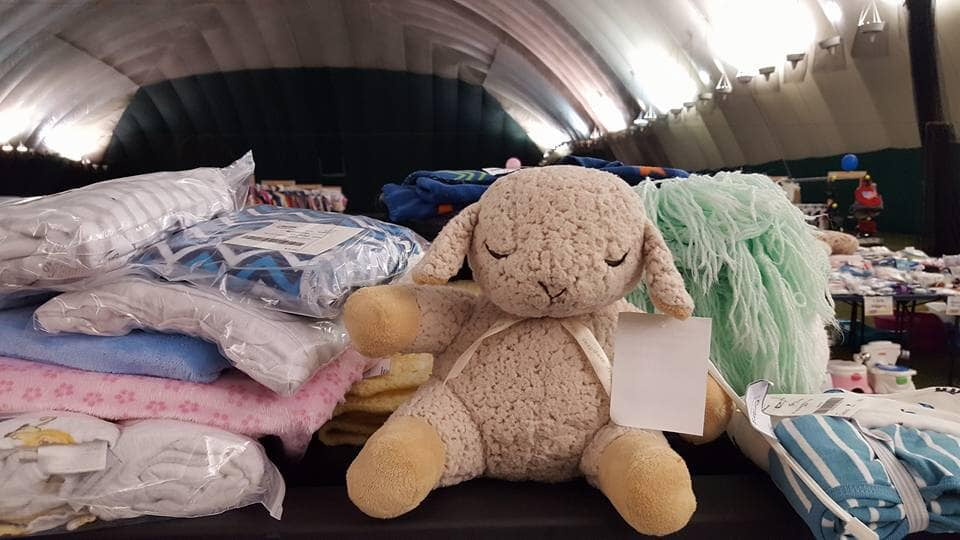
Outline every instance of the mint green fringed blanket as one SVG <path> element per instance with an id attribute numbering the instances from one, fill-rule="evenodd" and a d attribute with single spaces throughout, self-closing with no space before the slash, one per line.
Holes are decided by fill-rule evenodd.
<path id="1" fill-rule="evenodd" d="M 742 394 L 749 383 L 762 378 L 775 382 L 775 393 L 813 393 L 821 391 L 827 354 L 824 325 L 835 324 L 833 304 L 827 289 L 829 262 L 825 252 L 798 210 L 786 198 L 782 190 L 765 175 L 720 172 L 714 176 L 692 175 L 688 178 L 643 182 L 635 188 L 642 198 L 649 218 L 657 225 L 671 251 L 696 306 L 694 315 L 713 318 L 711 358 L 734 389 Z M 626 298 L 633 304 L 652 312 L 652 307 L 642 285 Z"/>

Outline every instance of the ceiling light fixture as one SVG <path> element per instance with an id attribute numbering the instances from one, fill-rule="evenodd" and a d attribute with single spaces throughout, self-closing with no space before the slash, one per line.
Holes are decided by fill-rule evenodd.
<path id="1" fill-rule="evenodd" d="M 593 95 L 588 97 L 589 106 L 596 118 L 601 128 L 606 132 L 613 132 L 622 130 L 626 128 L 623 112 L 617 105 L 614 100 L 600 92 L 597 92 Z"/>
<path id="2" fill-rule="evenodd" d="M 700 81 L 706 86 L 710 86 L 712 81 L 710 75 L 706 70 L 701 68 L 697 71 Z"/>
<path id="3" fill-rule="evenodd" d="M 106 135 L 101 129 L 91 125 L 69 124 L 57 124 L 45 132 L 42 139 L 43 145 L 50 151 L 73 161 L 80 161 L 84 156 L 94 153 Z"/>
<path id="4" fill-rule="evenodd" d="M 17 151 L 21 153 L 26 152 L 30 149 L 21 142 L 16 148 Z"/>
<path id="5" fill-rule="evenodd" d="M 841 36 L 837 35 L 825 39 L 819 42 L 818 45 L 821 49 L 827 50 L 831 55 L 836 54 L 843 41 Z"/>
<path id="6" fill-rule="evenodd" d="M 869 0 L 861 11 L 858 21 L 858 31 L 868 35 L 871 42 L 875 41 L 877 33 L 882 32 L 885 28 L 885 23 L 880 16 L 877 5 L 875 0 Z"/>
<path id="7" fill-rule="evenodd" d="M 11 144 L 7 143 L 4 143 L 0 149 L 1 150 L 5 152 L 11 152 L 15 149 L 14 148 Z"/>
<path id="8" fill-rule="evenodd" d="M 756 74 L 759 68 L 779 65 L 787 54 L 805 52 L 816 38 L 816 24 L 805 3 L 797 0 L 709 0 L 707 4 L 711 28 L 709 36 L 710 46 L 714 54 L 741 73 Z"/>
<path id="9" fill-rule="evenodd" d="M 732 93 L 733 89 L 731 82 L 726 74 L 722 72 L 719 81 L 715 87 L 715 91 L 720 94 L 726 95 Z"/>
<path id="10" fill-rule="evenodd" d="M 32 114 L 28 110 L 19 108 L 10 108 L 0 112 L 0 141 L 5 143 L 10 141 L 18 136 L 23 134 L 29 130 L 31 126 L 31 118 Z"/>
<path id="11" fill-rule="evenodd" d="M 823 11 L 828 20 L 835 25 L 839 25 L 843 19 L 843 11 L 839 4 L 834 0 L 828 0 L 822 4 Z"/>
<path id="12" fill-rule="evenodd" d="M 807 53 L 803 52 L 798 53 L 787 54 L 786 58 L 791 64 L 793 68 L 796 68 L 797 64 L 805 59 Z"/>
<path id="13" fill-rule="evenodd" d="M 634 73 L 657 73 L 656 77 L 650 77 L 638 82 L 641 89 L 644 101 L 650 106 L 644 108 L 645 113 L 652 109 L 661 113 L 670 110 L 695 97 L 700 89 L 697 79 L 700 75 L 679 50 L 669 50 L 661 46 L 651 43 L 635 51 L 629 58 Z"/>

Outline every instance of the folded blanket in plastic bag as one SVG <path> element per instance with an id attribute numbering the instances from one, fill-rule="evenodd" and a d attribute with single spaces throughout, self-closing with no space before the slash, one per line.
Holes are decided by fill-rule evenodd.
<path id="1" fill-rule="evenodd" d="M 24 535 L 60 527 L 74 529 L 97 519 L 108 521 L 142 516 L 197 517 L 215 514 L 256 503 L 262 504 L 279 520 L 285 488 L 282 478 L 259 444 L 251 439 L 206 426 L 170 420 L 149 420 L 117 425 L 84 415 L 59 412 L 42 412 L 16 416 L 0 423 L 0 535 Z"/>
<path id="2" fill-rule="evenodd" d="M 134 267 L 146 269 L 168 280 L 189 282 L 195 285 L 216 289 L 232 300 L 246 300 L 280 311 L 322 318 L 336 317 L 347 296 L 356 288 L 386 283 L 403 274 L 421 255 L 426 242 L 409 229 L 370 218 L 301 209 L 256 206 L 197 225 L 154 245 L 135 261 Z"/>
<path id="3" fill-rule="evenodd" d="M 253 153 L 248 153 L 226 168 L 200 168 L 186 171 L 160 172 L 106 181 L 48 196 L 31 198 L 3 205 L 0 217 L 0 301 L 7 302 L 22 296 L 29 296 L 40 290 L 66 290 L 75 284 L 122 267 L 143 248 L 182 229 L 242 207 L 254 172 Z"/>

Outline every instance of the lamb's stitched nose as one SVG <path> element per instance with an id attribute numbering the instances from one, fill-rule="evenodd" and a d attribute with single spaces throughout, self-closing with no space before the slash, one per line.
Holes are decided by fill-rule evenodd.
<path id="1" fill-rule="evenodd" d="M 538 283 L 541 287 L 546 293 L 551 300 L 553 300 L 559 297 L 566 292 L 567 288 L 564 288 L 555 294 L 553 294 L 548 286 L 542 281 L 538 281 Z"/>

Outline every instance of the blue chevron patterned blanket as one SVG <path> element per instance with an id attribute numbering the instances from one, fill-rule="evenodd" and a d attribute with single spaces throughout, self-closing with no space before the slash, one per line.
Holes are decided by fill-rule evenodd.
<path id="1" fill-rule="evenodd" d="M 425 246 L 424 240 L 406 228 L 365 217 L 298 209 L 281 208 L 263 205 L 245 209 L 186 229 L 166 240 L 152 246 L 135 262 L 136 266 L 172 281 L 186 281 L 198 286 L 217 288 L 228 298 L 255 302 L 280 311 L 322 318 L 338 317 L 343 302 L 353 289 L 385 283 L 399 276 L 420 256 Z"/>

